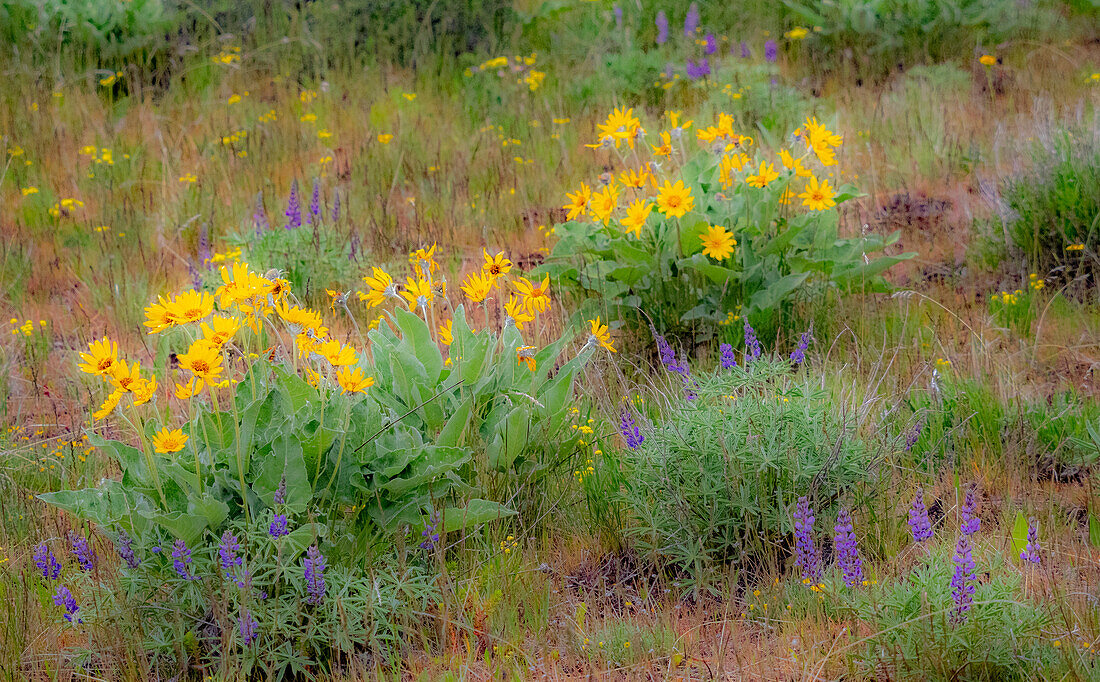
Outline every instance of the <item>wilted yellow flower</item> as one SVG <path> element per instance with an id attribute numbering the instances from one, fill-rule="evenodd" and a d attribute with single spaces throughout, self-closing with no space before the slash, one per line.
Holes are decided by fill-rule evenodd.
<path id="1" fill-rule="evenodd" d="M 184 448 L 188 440 L 188 436 L 182 432 L 182 429 L 170 430 L 166 427 L 153 436 L 152 442 L 155 452 L 163 454 L 168 454 L 178 452 Z"/>
<path id="2" fill-rule="evenodd" d="M 589 340 L 589 344 L 596 345 L 598 344 L 611 352 L 617 352 L 611 342 L 609 330 L 607 325 L 601 325 L 599 316 L 594 320 L 589 320 L 591 331 Z"/>
<path id="3" fill-rule="evenodd" d="M 158 385 L 155 375 L 147 378 L 141 378 L 132 385 L 131 389 L 135 406 L 144 404 L 150 401 L 155 395 Z"/>
<path id="4" fill-rule="evenodd" d="M 175 384 L 175 394 L 178 399 L 182 400 L 186 400 L 202 391 L 204 384 L 203 380 L 193 377 L 185 384 Z"/>
<path id="5" fill-rule="evenodd" d="M 650 145 L 653 149 L 654 154 L 661 157 L 668 156 L 672 153 L 672 146 L 670 133 L 666 132 L 660 132 L 660 140 L 661 144 L 657 145 Z"/>
<path id="6" fill-rule="evenodd" d="M 521 365 L 526 364 L 529 370 L 533 373 L 536 369 L 535 354 L 536 350 L 536 346 L 523 346 L 516 348 L 516 353 L 517 363 Z"/>
<path id="7" fill-rule="evenodd" d="M 781 149 L 779 153 L 780 158 L 783 165 L 786 169 L 795 171 L 796 176 L 807 177 L 812 173 L 802 165 L 802 160 L 794 158 L 790 151 L 786 149 Z"/>

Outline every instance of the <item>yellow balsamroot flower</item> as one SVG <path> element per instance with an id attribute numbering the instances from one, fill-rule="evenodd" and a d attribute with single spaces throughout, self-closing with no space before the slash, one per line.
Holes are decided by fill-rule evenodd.
<path id="1" fill-rule="evenodd" d="M 349 367 L 342 367 L 336 376 L 337 382 L 340 386 L 344 394 L 365 393 L 366 389 L 373 385 L 376 382 L 372 376 L 364 376 L 362 367 L 357 367 L 353 370 Z"/>
<path id="2" fill-rule="evenodd" d="M 815 117 L 806 119 L 805 134 L 808 145 L 818 157 L 823 166 L 835 165 L 836 161 L 834 149 L 842 144 L 843 138 L 818 123 Z"/>
<path id="3" fill-rule="evenodd" d="M 810 33 L 805 27 L 795 27 L 784 34 L 788 39 L 795 40 L 800 40 L 805 38 Z"/>
<path id="4" fill-rule="evenodd" d="M 483 253 L 484 262 L 482 268 L 482 273 L 494 278 L 502 276 L 508 273 L 512 266 L 512 262 L 504 256 L 503 250 L 494 256 L 490 256 L 484 248 Z"/>
<path id="5" fill-rule="evenodd" d="M 188 436 L 183 433 L 182 429 L 170 430 L 166 426 L 153 436 L 152 442 L 155 452 L 163 454 L 168 454 L 178 452 L 184 448 L 188 440 Z"/>
<path id="6" fill-rule="evenodd" d="M 230 268 L 224 265 L 218 270 L 224 284 L 216 290 L 215 294 L 219 299 L 219 306 L 224 310 L 233 305 L 240 305 L 260 295 L 265 295 L 271 291 L 272 282 L 250 271 L 247 263 L 233 262 Z"/>
<path id="7" fill-rule="evenodd" d="M 771 182 L 778 178 L 779 174 L 775 170 L 773 164 L 768 164 L 762 161 L 758 172 L 754 175 L 748 175 L 745 179 L 750 186 L 761 188 L 765 187 Z"/>
<path id="8" fill-rule="evenodd" d="M 113 372 L 119 362 L 118 357 L 118 345 L 105 337 L 99 341 L 94 341 L 89 344 L 89 353 L 79 353 L 85 363 L 79 365 L 82 372 L 108 378 Z"/>
<path id="9" fill-rule="evenodd" d="M 387 297 L 398 298 L 396 287 L 392 278 L 384 271 L 377 267 L 373 267 L 373 276 L 364 276 L 363 281 L 369 286 L 369 291 L 365 293 L 360 292 L 359 295 L 360 300 L 365 302 L 372 308 L 382 304 Z"/>
<path id="10" fill-rule="evenodd" d="M 666 111 L 666 113 L 669 117 L 670 121 L 670 125 L 673 129 L 682 131 L 691 127 L 693 123 L 692 119 L 682 124 L 679 123 L 679 118 L 682 112 L 678 111 Z"/>
<path id="11" fill-rule="evenodd" d="M 601 222 L 606 226 L 609 222 L 612 214 L 617 208 L 618 190 L 614 184 L 610 184 L 593 194 L 590 209 L 594 220 Z"/>
<path id="12" fill-rule="evenodd" d="M 407 300 L 410 310 L 417 308 L 415 307 L 426 308 L 434 299 L 434 294 L 428 281 L 407 277 L 407 283 L 405 289 L 401 292 L 401 296 Z"/>
<path id="13" fill-rule="evenodd" d="M 358 362 L 357 352 L 352 347 L 341 344 L 338 340 L 333 339 L 316 345 L 312 351 L 320 355 L 332 365 L 337 367 L 353 365 Z"/>
<path id="14" fill-rule="evenodd" d="M 670 133 L 666 132 L 661 132 L 659 137 L 661 144 L 657 145 L 650 145 L 653 149 L 654 154 L 661 157 L 668 156 L 672 153 L 672 146 Z"/>
<path id="15" fill-rule="evenodd" d="M 437 245 L 434 242 L 431 247 L 427 249 L 420 248 L 410 254 L 410 264 L 415 265 L 421 277 L 426 278 L 429 273 L 435 273 L 438 265 L 434 259 L 434 253 Z"/>
<path id="16" fill-rule="evenodd" d="M 719 261 L 725 260 L 731 255 L 737 242 L 731 233 L 721 226 L 712 225 L 707 227 L 706 232 L 700 236 L 703 254 Z"/>
<path id="17" fill-rule="evenodd" d="M 192 184 L 196 183 L 198 178 L 192 173 L 186 173 L 178 178 L 179 182 L 188 184 Z"/>
<path id="18" fill-rule="evenodd" d="M 523 299 L 524 306 L 528 312 L 532 314 L 545 312 L 550 304 L 549 281 L 549 277 L 547 274 L 539 285 L 535 285 L 525 278 L 521 277 L 514 283 L 517 291 Z"/>
<path id="19" fill-rule="evenodd" d="M 633 116 L 633 109 L 616 108 L 608 117 L 607 121 L 603 124 L 597 124 L 600 139 L 610 137 L 614 142 L 614 146 L 618 147 L 619 141 L 626 140 L 632 149 L 637 132 L 641 127 L 639 119 Z"/>
<path id="20" fill-rule="evenodd" d="M 144 404 L 150 401 L 154 396 L 158 387 L 158 383 L 155 375 L 147 379 L 143 378 L 133 384 L 132 388 L 133 398 L 133 404 L 136 406 Z"/>
<path id="21" fill-rule="evenodd" d="M 240 328 L 240 322 L 237 318 L 231 317 L 218 316 L 211 319 L 211 324 L 204 322 L 200 325 L 203 334 L 203 338 L 209 341 L 219 348 L 229 342 Z"/>
<path id="22" fill-rule="evenodd" d="M 377 136 L 377 141 L 383 145 L 387 145 L 393 140 L 394 136 L 393 134 L 384 133 Z"/>
<path id="23" fill-rule="evenodd" d="M 516 349 L 517 364 L 521 365 L 526 364 L 529 370 L 533 373 L 536 369 L 535 357 L 536 347 L 532 346 L 521 346 Z"/>
<path id="24" fill-rule="evenodd" d="M 804 191 L 797 196 L 803 199 L 803 205 L 813 210 L 824 210 L 836 206 L 834 198 L 835 194 L 833 190 L 830 186 L 828 180 L 824 181 L 819 185 L 816 177 L 811 176 Z"/>
<path id="25" fill-rule="evenodd" d="M 315 311 L 292 306 L 284 302 L 275 307 L 276 313 L 291 329 L 292 333 L 299 334 L 311 329 L 318 338 L 327 335 L 327 330 L 323 325 L 322 317 Z"/>
<path id="26" fill-rule="evenodd" d="M 214 305 L 214 297 L 208 294 L 191 290 L 183 293 L 174 299 L 166 303 L 165 307 L 168 309 L 168 313 L 176 324 L 185 324 L 199 321 L 212 314 Z"/>
<path id="27" fill-rule="evenodd" d="M 453 342 L 453 319 L 449 319 L 439 325 L 438 329 L 440 342 L 449 347 Z"/>
<path id="28" fill-rule="evenodd" d="M 636 238 L 640 238 L 640 233 L 655 205 L 643 199 L 638 199 L 630 204 L 627 208 L 626 216 L 619 221 L 623 227 L 625 233 L 633 232 Z"/>
<path id="29" fill-rule="evenodd" d="M 527 310 L 520 300 L 512 294 L 505 306 L 505 310 L 507 317 L 513 321 L 517 329 L 522 330 L 524 323 L 534 320 L 534 317 Z"/>
<path id="30" fill-rule="evenodd" d="M 168 302 L 162 297 L 158 297 L 159 303 L 154 303 L 145 309 L 147 319 L 143 324 L 149 328 L 148 334 L 158 333 L 175 325 L 176 323 L 169 306 Z"/>
<path id="31" fill-rule="evenodd" d="M 124 393 L 120 391 L 113 391 L 99 409 L 92 414 L 93 418 L 97 420 L 102 419 L 110 415 L 117 407 Z"/>
<path id="32" fill-rule="evenodd" d="M 39 193 L 38 187 L 31 186 L 21 188 L 22 196 L 26 196 Z"/>
<path id="33" fill-rule="evenodd" d="M 995 56 L 986 54 L 987 55 L 982 55 L 979 59 L 980 63 L 985 66 L 990 67 L 996 64 L 997 60 Z"/>
<path id="34" fill-rule="evenodd" d="M 140 362 L 134 362 L 132 366 L 128 366 L 125 360 L 121 360 L 115 367 L 110 378 L 110 382 L 118 392 L 126 393 L 131 391 L 135 383 L 142 381 L 140 370 Z"/>
<path id="35" fill-rule="evenodd" d="M 473 272 L 468 274 L 464 282 L 460 287 L 472 303 L 478 303 L 484 300 L 490 293 L 494 285 L 494 278 L 491 276 L 482 272 Z"/>
<path id="36" fill-rule="evenodd" d="M 591 331 L 588 343 L 590 345 L 598 345 L 612 352 L 617 352 L 611 342 L 608 326 L 600 324 L 600 316 L 593 320 L 589 320 Z"/>
<path id="37" fill-rule="evenodd" d="M 750 160 L 748 156 L 743 153 L 738 152 L 736 153 L 724 155 L 720 161 L 720 182 L 724 189 L 728 189 L 733 186 L 734 178 L 734 174 L 743 170 Z"/>
<path id="38" fill-rule="evenodd" d="M 674 186 L 667 179 L 659 191 L 656 201 L 658 210 L 666 217 L 682 217 L 694 208 L 694 199 L 691 195 L 691 187 L 685 187 L 682 181 L 677 181 Z"/>
<path id="39" fill-rule="evenodd" d="M 204 384 L 203 380 L 192 377 L 187 384 L 175 384 L 175 396 L 181 400 L 186 400 L 202 391 Z"/>
<path id="40" fill-rule="evenodd" d="M 810 176 L 811 172 L 803 166 L 801 158 L 795 159 L 788 149 L 781 149 L 779 153 L 780 158 L 783 165 L 786 169 L 794 171 L 797 176 L 804 177 Z"/>
<path id="41" fill-rule="evenodd" d="M 636 170 L 627 170 L 620 174 L 620 180 L 626 188 L 639 189 L 643 188 L 649 178 L 649 172 L 644 168 Z"/>
<path id="42" fill-rule="evenodd" d="M 222 357 L 218 348 L 208 341 L 201 339 L 192 344 L 187 353 L 177 356 L 181 367 L 192 372 L 194 376 L 209 383 L 223 372 Z"/>
<path id="43" fill-rule="evenodd" d="M 580 189 L 574 193 L 566 193 L 570 203 L 565 204 L 563 208 L 568 209 L 567 220 L 573 220 L 578 217 L 585 215 L 592 197 L 591 188 L 582 182 Z"/>

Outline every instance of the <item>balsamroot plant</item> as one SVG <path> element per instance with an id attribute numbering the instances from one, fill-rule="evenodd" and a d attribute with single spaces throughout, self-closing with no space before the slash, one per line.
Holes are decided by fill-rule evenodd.
<path id="1" fill-rule="evenodd" d="M 754 320 L 767 321 L 795 296 L 834 290 L 879 289 L 885 286 L 880 273 L 910 255 L 869 257 L 897 240 L 872 234 L 848 239 L 838 237 L 838 206 L 859 194 L 855 186 L 834 187 L 826 175 L 837 166 L 837 151 L 844 139 L 811 117 L 776 148 L 759 148 L 754 139 L 735 130 L 733 116 L 722 113 L 714 125 L 681 120 L 673 113 L 667 130 L 649 136 L 631 109 L 616 109 L 600 128 L 592 147 L 615 172 L 605 173 L 594 187 L 585 184 L 567 196 L 568 221 L 555 227 L 558 240 L 545 267 L 561 281 L 601 300 L 625 320 L 641 323 L 636 309 L 644 310 L 661 332 L 677 332 L 699 324 L 712 328 L 735 308 Z"/>

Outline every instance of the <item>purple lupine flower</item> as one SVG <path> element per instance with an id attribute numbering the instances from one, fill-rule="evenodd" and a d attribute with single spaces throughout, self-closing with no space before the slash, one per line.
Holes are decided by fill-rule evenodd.
<path id="1" fill-rule="evenodd" d="M 71 623 L 80 623 L 83 621 L 77 617 L 74 621 L 75 614 L 79 611 L 79 607 L 74 597 L 69 589 L 63 585 L 58 585 L 57 589 L 53 598 L 54 603 L 65 610 L 64 619 Z"/>
<path id="2" fill-rule="evenodd" d="M 964 535 L 969 536 L 974 534 L 980 530 L 981 524 L 981 520 L 976 515 L 977 504 L 975 486 L 971 485 L 968 489 L 961 513 L 962 524 L 961 529 Z"/>
<path id="3" fill-rule="evenodd" d="M 923 428 L 923 421 L 918 421 L 909 431 L 906 436 L 905 449 L 906 452 L 910 451 L 919 439 Z"/>
<path id="4" fill-rule="evenodd" d="M 307 221 L 312 224 L 315 223 L 320 216 L 320 188 L 319 179 L 315 178 L 312 189 L 310 203 L 309 202 Z"/>
<path id="5" fill-rule="evenodd" d="M 288 525 L 288 518 L 286 514 L 275 514 L 273 520 L 269 526 L 269 534 L 274 540 L 289 534 Z"/>
<path id="6" fill-rule="evenodd" d="M 667 42 L 669 35 L 669 24 L 667 16 L 664 10 L 659 10 L 656 16 L 656 25 L 658 33 L 656 40 L 657 44 L 660 45 Z"/>
<path id="7" fill-rule="evenodd" d="M 835 527 L 834 544 L 837 556 L 837 562 L 842 571 L 844 581 L 848 587 L 853 587 L 859 584 L 863 579 L 862 563 L 853 529 L 853 525 L 850 513 L 846 508 L 842 508 L 839 513 Z"/>
<path id="8" fill-rule="evenodd" d="M 749 322 L 745 317 L 744 324 L 745 362 L 746 366 L 747 365 L 759 358 L 762 352 L 761 346 L 755 331 Z"/>
<path id="9" fill-rule="evenodd" d="M 813 529 L 815 518 L 807 497 L 803 496 L 799 498 L 793 517 L 794 521 L 796 545 L 796 566 L 800 567 L 804 583 L 811 584 L 820 581 L 821 573 L 819 555 L 814 542 Z"/>
<path id="10" fill-rule="evenodd" d="M 205 268 L 209 262 L 211 257 L 211 251 L 208 226 L 205 222 L 200 228 L 198 242 L 198 257 L 200 261 L 200 265 Z"/>
<path id="11" fill-rule="evenodd" d="M 692 37 L 700 25 L 700 16 L 697 2 L 692 2 L 685 17 L 684 28 L 684 37 Z"/>
<path id="12" fill-rule="evenodd" d="M 697 63 L 692 60 L 688 60 L 685 68 L 685 72 L 689 79 L 696 80 L 708 76 L 711 72 L 708 58 L 703 58 Z"/>
<path id="13" fill-rule="evenodd" d="M 679 363 L 673 350 L 663 335 L 654 334 L 661 362 L 666 368 L 669 371 L 681 374 L 687 373 L 687 366 Z"/>
<path id="14" fill-rule="evenodd" d="M 422 536 L 424 539 L 419 546 L 426 551 L 430 551 L 434 549 L 440 538 L 440 534 L 437 531 L 441 519 L 439 513 L 433 510 L 429 517 L 428 521 L 425 528 L 422 532 Z"/>
<path id="15" fill-rule="evenodd" d="M 775 40 L 768 40 L 765 44 L 765 48 L 764 52 L 766 61 L 770 63 L 775 63 L 778 58 L 778 46 Z"/>
<path id="16" fill-rule="evenodd" d="M 952 612 L 951 621 L 957 624 L 966 621 L 966 612 L 972 607 L 974 594 L 977 588 L 970 582 L 976 579 L 974 572 L 975 566 L 972 556 L 972 551 L 967 534 L 962 534 L 959 538 L 953 559 L 955 570 L 951 580 L 952 596 L 955 606 Z"/>
<path id="17" fill-rule="evenodd" d="M 202 274 L 193 261 L 190 261 L 188 265 L 189 274 L 192 280 L 192 285 L 195 290 L 200 290 L 202 286 Z"/>
<path id="18" fill-rule="evenodd" d="M 743 40 L 740 44 L 740 58 L 747 59 L 751 57 L 751 52 L 748 43 Z"/>
<path id="19" fill-rule="evenodd" d="M 632 450 L 636 450 L 642 443 L 645 439 L 639 429 L 631 412 L 624 406 L 621 411 L 620 424 L 620 431 L 628 447 Z"/>
<path id="20" fill-rule="evenodd" d="M 131 569 L 139 568 L 140 562 L 137 558 L 132 546 L 132 538 L 124 531 L 120 531 L 118 538 L 117 549 L 119 556 L 126 564 Z"/>
<path id="21" fill-rule="evenodd" d="M 258 623 L 248 609 L 242 608 L 238 622 L 239 632 L 246 647 L 250 645 L 258 638 Z"/>
<path id="22" fill-rule="evenodd" d="M 263 202 L 263 197 L 262 190 L 256 194 L 253 216 L 252 217 L 253 224 L 258 234 L 269 227 L 269 224 Z"/>
<path id="23" fill-rule="evenodd" d="M 238 556 L 238 552 L 242 550 L 237 538 L 232 532 L 227 530 L 223 535 L 219 547 L 219 553 L 222 570 L 228 574 L 232 569 L 243 565 L 243 557 Z"/>
<path id="24" fill-rule="evenodd" d="M 807 331 L 801 334 L 800 339 L 796 347 L 790 356 L 790 360 L 796 365 L 800 365 L 805 359 L 805 352 L 813 339 L 811 331 Z"/>
<path id="25" fill-rule="evenodd" d="M 276 505 L 280 505 L 285 504 L 286 494 L 286 477 L 285 472 L 281 477 L 279 485 L 273 496 L 273 503 Z"/>
<path id="26" fill-rule="evenodd" d="M 360 239 L 357 232 L 353 232 L 350 239 L 349 256 L 349 261 L 355 261 L 358 257 Z"/>
<path id="27" fill-rule="evenodd" d="M 333 196 L 333 205 L 331 213 L 331 218 L 334 223 L 338 221 L 341 207 L 340 202 L 340 197 L 339 190 L 335 188 Z"/>
<path id="28" fill-rule="evenodd" d="M 664 77 L 666 81 L 670 81 L 674 79 L 675 71 L 673 64 L 667 61 L 664 72 Z"/>
<path id="29" fill-rule="evenodd" d="M 320 604 L 324 597 L 326 588 L 323 572 L 326 566 L 324 557 L 320 552 L 316 545 L 311 545 L 304 560 L 304 576 L 308 597 L 307 602 L 313 604 Z"/>
<path id="30" fill-rule="evenodd" d="M 298 184 L 296 178 L 292 183 L 285 216 L 288 221 L 285 227 L 287 230 L 301 227 L 302 223 L 302 217 L 300 203 L 298 195 Z"/>
<path id="31" fill-rule="evenodd" d="M 618 5 L 614 5 L 613 10 L 617 29 L 622 29 L 623 23 L 623 9 Z"/>
<path id="32" fill-rule="evenodd" d="M 180 539 L 175 541 L 172 554 L 173 560 L 173 566 L 177 574 L 181 577 L 187 580 L 198 580 L 198 577 L 194 575 L 190 572 L 190 565 L 192 562 L 191 551 L 186 545 L 184 541 Z"/>
<path id="33" fill-rule="evenodd" d="M 91 572 L 94 568 L 94 553 L 88 543 L 87 539 L 74 533 L 70 533 L 69 536 L 72 552 L 76 558 L 82 570 Z"/>
<path id="34" fill-rule="evenodd" d="M 720 346 L 720 361 L 722 369 L 730 369 L 738 365 L 737 363 L 732 345 L 723 342 Z"/>
<path id="35" fill-rule="evenodd" d="M 713 33 L 708 33 L 705 37 L 705 42 L 704 53 L 709 56 L 714 54 L 718 49 L 716 38 Z"/>
<path id="36" fill-rule="evenodd" d="M 920 543 L 933 537 L 933 533 L 927 507 L 924 502 L 923 493 L 919 488 L 910 506 L 908 523 L 913 540 Z"/>
<path id="37" fill-rule="evenodd" d="M 34 554 L 34 561 L 45 579 L 50 580 L 55 580 L 59 577 L 61 566 L 46 543 L 42 543 L 36 550 Z"/>
<path id="38" fill-rule="evenodd" d="M 1020 555 L 1021 561 L 1033 564 L 1041 564 L 1040 553 L 1041 548 L 1037 538 L 1037 524 L 1033 516 L 1028 520 L 1027 542 L 1025 548 Z"/>

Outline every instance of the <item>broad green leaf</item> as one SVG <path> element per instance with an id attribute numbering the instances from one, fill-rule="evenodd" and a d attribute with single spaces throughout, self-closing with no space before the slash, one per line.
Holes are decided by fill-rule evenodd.
<path id="1" fill-rule="evenodd" d="M 516 511 L 509 509 L 498 502 L 481 499 L 471 499 L 461 508 L 451 507 L 444 510 L 444 532 L 453 532 L 474 527 L 492 521 L 516 515 Z"/>
<path id="2" fill-rule="evenodd" d="M 49 493 L 39 494 L 38 498 L 49 504 L 69 512 L 81 518 L 90 520 L 103 527 L 109 527 L 127 515 L 129 507 L 125 490 L 119 481 L 106 480 L 97 487 L 79 490 L 65 490 Z"/>

